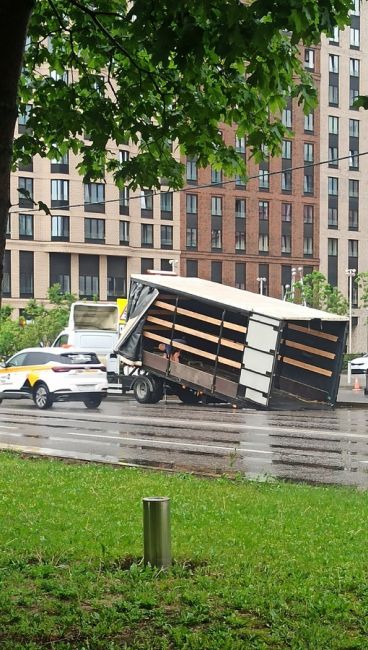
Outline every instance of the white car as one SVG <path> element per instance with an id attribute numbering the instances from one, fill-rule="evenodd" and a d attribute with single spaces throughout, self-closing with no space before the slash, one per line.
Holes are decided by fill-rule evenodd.
<path id="1" fill-rule="evenodd" d="M 351 370 L 352 374 L 367 373 L 368 369 L 368 353 L 367 353 L 362 356 L 363 357 L 356 358 L 351 361 Z"/>
<path id="2" fill-rule="evenodd" d="M 100 362 L 95 352 L 75 349 L 69 350 L 63 350 L 59 348 L 47 348 L 30 348 L 22 350 L 15 354 L 0 366 L 0 404 L 3 399 L 28 397 L 33 399 L 36 406 L 40 409 L 47 409 L 56 401 L 82 401 L 87 408 L 97 408 L 107 394 L 107 375 L 105 367 Z"/>

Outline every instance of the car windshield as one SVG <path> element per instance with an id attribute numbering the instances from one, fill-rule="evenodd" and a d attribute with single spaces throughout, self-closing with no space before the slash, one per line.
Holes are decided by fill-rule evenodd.
<path id="1" fill-rule="evenodd" d="M 100 364 L 100 361 L 95 353 L 91 353 L 85 352 L 81 353 L 73 352 L 68 352 L 57 357 L 57 360 L 64 364 L 74 364 L 78 365 L 82 364 L 93 365 Z"/>

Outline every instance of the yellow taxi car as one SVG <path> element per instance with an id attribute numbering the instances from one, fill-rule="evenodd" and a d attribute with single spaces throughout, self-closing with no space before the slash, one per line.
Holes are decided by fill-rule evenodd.
<path id="1" fill-rule="evenodd" d="M 46 409 L 51 407 L 55 401 L 82 401 L 87 408 L 97 408 L 107 394 L 107 377 L 106 368 L 100 362 L 95 352 L 73 349 L 45 348 L 28 348 L 18 352 L 8 359 L 5 364 L 0 364 L 0 403 L 5 399 L 31 398 L 39 409 Z"/>

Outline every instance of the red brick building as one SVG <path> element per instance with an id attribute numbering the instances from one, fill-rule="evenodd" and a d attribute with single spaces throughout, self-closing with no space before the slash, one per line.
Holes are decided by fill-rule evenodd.
<path id="1" fill-rule="evenodd" d="M 312 165 L 320 159 L 319 142 L 319 113 L 317 109 L 312 114 L 305 116 L 295 100 L 291 101 L 282 116 L 283 122 L 291 131 L 290 137 L 284 140 L 281 158 L 267 159 L 258 165 L 252 161 L 244 140 L 235 137 L 235 128 L 223 126 L 222 131 L 225 144 L 235 145 L 238 151 L 247 157 L 249 179 L 246 185 L 241 179 L 232 181 L 211 168 L 197 169 L 195 161 L 186 159 L 186 187 L 181 200 L 181 274 L 193 275 L 258 292 L 262 284 L 263 292 L 278 298 L 284 295 L 286 285 L 291 285 L 293 267 L 295 279 L 319 266 L 319 168 Z M 319 49 L 307 49 L 303 50 L 305 66 L 313 72 L 318 86 L 319 82 Z"/>

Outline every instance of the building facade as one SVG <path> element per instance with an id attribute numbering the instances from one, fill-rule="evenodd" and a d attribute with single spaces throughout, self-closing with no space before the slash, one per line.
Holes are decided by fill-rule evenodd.
<path id="1" fill-rule="evenodd" d="M 368 156 L 364 154 L 368 140 L 368 113 L 362 109 L 354 109 L 353 103 L 357 95 L 368 95 L 368 4 L 356 0 L 351 15 L 351 25 L 342 32 L 337 27 L 329 38 L 323 37 L 321 44 L 321 76 L 320 99 L 321 139 L 321 160 L 329 162 L 320 167 L 321 191 L 320 240 L 321 271 L 325 274 L 331 284 L 338 287 L 352 304 L 352 350 L 358 352 L 367 351 L 367 310 L 360 306 L 361 296 L 356 283 L 352 281 L 352 291 L 350 296 L 348 270 L 359 272 L 368 271 L 368 215 L 366 209 L 368 202 Z"/>

